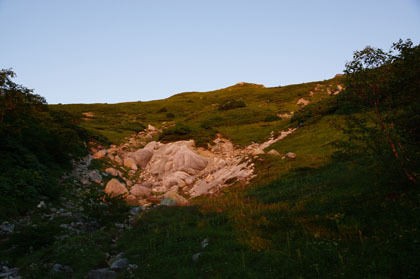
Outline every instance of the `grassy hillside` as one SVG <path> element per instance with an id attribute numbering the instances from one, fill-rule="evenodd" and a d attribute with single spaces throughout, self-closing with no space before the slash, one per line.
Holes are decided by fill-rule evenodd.
<path id="1" fill-rule="evenodd" d="M 128 209 L 121 201 L 104 196 L 102 184 L 82 185 L 68 176 L 62 183 L 65 200 L 76 213 L 60 215 L 55 220 L 49 220 L 51 204 L 33 212 L 31 226 L 18 226 L 16 235 L 0 238 L 0 260 L 8 259 L 27 278 L 83 278 L 90 270 L 109 267 L 110 257 L 122 252 L 133 266 L 119 273 L 117 278 L 417 278 L 420 274 L 418 259 L 420 252 L 420 189 L 414 180 L 419 178 L 419 140 L 418 136 L 420 48 L 400 43 L 395 46 L 401 49 L 401 55 L 393 57 L 379 68 L 360 67 L 353 71 L 351 62 L 347 67 L 347 75 L 324 81 L 272 88 L 251 84 L 239 84 L 215 91 L 182 93 L 163 100 L 114 104 L 82 104 L 49 106 L 53 110 L 66 111 L 82 121 L 80 125 L 102 143 L 121 143 L 131 134 L 139 131 L 149 124 L 165 128 L 159 139 L 165 142 L 191 138 L 204 147 L 219 133 L 241 146 L 267 139 L 270 133 L 294 127 L 298 130 L 269 147 L 283 155 L 289 152 L 296 153 L 296 159 L 284 159 L 280 156 L 262 154 L 254 157 L 256 177 L 248 185 L 238 182 L 214 196 L 201 196 L 192 200 L 190 206 L 180 207 L 155 206 L 137 215 L 132 223 L 127 222 Z M 96 225 L 88 231 L 68 234 L 63 231 L 66 226 L 80 221 L 79 214 Z M 369 49 L 355 54 L 355 61 L 369 63 L 384 52 Z M 71 275 L 50 272 L 55 262 L 73 268 Z M 330 95 L 343 83 L 346 88 L 342 93 Z M 296 105 L 301 98 L 312 102 L 306 106 Z"/>
<path id="2" fill-rule="evenodd" d="M 240 84 L 214 91 L 201 93 L 195 92 L 178 94 L 166 99 L 147 102 L 135 102 L 115 104 L 86 104 L 58 105 L 50 106 L 54 109 L 67 111 L 82 119 L 82 127 L 107 137 L 111 143 L 119 143 L 127 136 L 143 129 L 145 125 L 150 124 L 160 127 L 164 121 L 168 125 L 180 122 L 191 128 L 191 133 L 185 136 L 195 138 L 199 144 L 211 140 L 215 133 L 219 132 L 233 140 L 236 144 L 247 145 L 252 141 L 260 142 L 267 138 L 270 132 L 282 130 L 290 125 L 290 119 L 277 117 L 277 114 L 288 113 L 299 110 L 298 100 L 302 97 L 312 102 L 316 102 L 323 98 L 330 97 L 328 92 L 334 92 L 338 84 L 342 84 L 342 77 L 325 81 L 271 88 L 266 88 L 252 84 Z M 222 105 L 230 100 L 242 101 L 246 107 L 224 110 L 219 110 Z M 310 96 L 310 91 L 314 91 L 314 96 Z M 319 89 L 315 91 L 317 84 Z"/>

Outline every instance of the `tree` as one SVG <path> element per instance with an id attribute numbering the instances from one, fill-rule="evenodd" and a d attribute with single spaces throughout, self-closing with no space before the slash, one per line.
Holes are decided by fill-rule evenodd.
<path id="1" fill-rule="evenodd" d="M 46 100 L 42 97 L 33 93 L 33 90 L 27 88 L 17 84 L 10 79 L 15 78 L 16 74 L 12 70 L 8 70 L 2 69 L 0 72 L 0 124 L 3 124 L 5 122 L 5 118 L 13 118 L 17 113 L 21 114 L 25 114 L 28 109 L 39 109 L 41 110 L 45 108 Z"/>
<path id="2" fill-rule="evenodd" d="M 346 64 L 345 92 L 343 96 L 343 101 L 352 103 L 357 106 L 368 115 L 370 111 L 374 111 L 374 116 L 368 120 L 355 117 L 349 123 L 347 131 L 353 141 L 359 143 L 351 148 L 357 148 L 381 162 L 383 166 L 397 170 L 410 181 L 415 184 L 419 184 L 419 150 L 420 142 L 419 138 L 420 86 L 420 46 L 414 46 L 410 40 L 404 41 L 400 40 L 392 46 L 389 52 L 368 46 L 364 50 L 355 52 L 352 60 Z"/>

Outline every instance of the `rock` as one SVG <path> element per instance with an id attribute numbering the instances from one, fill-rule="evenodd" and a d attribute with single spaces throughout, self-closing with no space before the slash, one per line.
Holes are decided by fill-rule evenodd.
<path id="1" fill-rule="evenodd" d="M 185 198 L 176 193 L 172 191 L 165 193 L 164 197 L 161 202 L 161 205 L 170 206 L 180 206 L 185 205 L 189 202 Z"/>
<path id="2" fill-rule="evenodd" d="M 129 261 L 127 258 L 121 258 L 112 263 L 111 268 L 112 270 L 116 271 L 120 271 L 128 267 Z"/>
<path id="3" fill-rule="evenodd" d="M 302 98 L 298 100 L 297 105 L 300 105 L 305 106 L 309 104 L 311 102 L 308 100 L 304 100 L 306 99 Z"/>
<path id="4" fill-rule="evenodd" d="M 164 144 L 155 151 L 153 157 L 149 163 L 148 168 L 150 168 L 150 172 L 157 175 L 162 176 L 178 171 L 182 171 L 187 173 L 191 175 L 197 173 L 202 170 L 207 166 L 208 162 L 206 159 L 193 152 L 190 148 L 194 145 L 193 141 L 179 141 L 172 143 Z"/>
<path id="5" fill-rule="evenodd" d="M 144 183 L 143 181 L 141 185 L 148 188 L 150 188 L 154 185 L 152 183 L 145 181 Z"/>
<path id="6" fill-rule="evenodd" d="M 265 153 L 262 149 L 256 148 L 258 149 L 255 149 L 252 153 L 253 157 L 254 156 L 260 155 Z"/>
<path id="7" fill-rule="evenodd" d="M 126 201 L 128 205 L 134 206 L 137 205 L 137 198 L 133 195 L 129 195 L 125 198 L 125 202 Z"/>
<path id="8" fill-rule="evenodd" d="M 140 206 L 135 207 L 131 208 L 129 212 L 130 214 L 131 215 L 136 216 L 140 214 L 140 212 L 144 210 L 144 207 Z"/>
<path id="9" fill-rule="evenodd" d="M 11 279 L 20 279 L 23 277 L 19 276 L 18 277 L 18 273 L 19 269 L 17 268 L 10 268 L 7 266 L 0 266 L 0 278 Z"/>
<path id="10" fill-rule="evenodd" d="M 148 196 L 146 200 L 151 203 L 155 204 L 159 204 L 157 203 L 161 202 L 161 198 L 154 196 Z"/>
<path id="11" fill-rule="evenodd" d="M 151 192 L 151 189 L 139 184 L 135 184 L 130 190 L 130 193 L 135 196 L 138 197 L 145 197 L 150 196 Z"/>
<path id="12" fill-rule="evenodd" d="M 153 193 L 154 192 L 159 192 L 157 193 L 163 192 L 167 192 L 167 188 L 164 186 L 156 186 L 152 188 Z"/>
<path id="13" fill-rule="evenodd" d="M 108 155 L 107 150 L 103 149 L 105 150 L 101 150 L 95 153 L 92 157 L 95 159 L 99 159 L 107 155 L 107 153 Z"/>
<path id="14" fill-rule="evenodd" d="M 143 168 L 145 168 L 148 162 L 149 162 L 153 155 L 153 152 L 149 149 L 141 149 L 133 153 L 133 157 L 138 165 L 139 165 Z"/>
<path id="15" fill-rule="evenodd" d="M 294 160 L 296 158 L 296 154 L 291 152 L 289 152 L 283 156 L 282 159 L 286 159 L 286 158 L 290 160 Z"/>
<path id="16" fill-rule="evenodd" d="M 123 161 L 117 154 L 114 158 L 114 161 L 119 165 L 123 165 Z"/>
<path id="17" fill-rule="evenodd" d="M 128 195 L 128 191 L 124 184 L 120 183 L 118 179 L 112 178 L 107 184 L 105 188 L 105 192 L 109 194 L 114 197 L 116 196 L 123 195 Z"/>
<path id="18" fill-rule="evenodd" d="M 147 130 L 152 131 L 156 131 L 157 129 L 153 126 L 149 124 L 147 128 Z"/>
<path id="19" fill-rule="evenodd" d="M 14 224 L 11 224 L 7 222 L 3 222 L 0 226 L 0 234 L 9 234 L 13 233 L 15 227 Z"/>
<path id="20" fill-rule="evenodd" d="M 268 154 L 276 156 L 280 156 L 279 152 L 273 149 L 269 151 Z"/>
<path id="21" fill-rule="evenodd" d="M 152 141 L 148 143 L 143 149 L 147 149 L 151 151 L 158 149 L 161 145 L 161 144 L 155 141 Z"/>
<path id="22" fill-rule="evenodd" d="M 136 163 L 134 159 L 130 158 L 125 158 L 123 162 L 123 164 L 124 166 L 133 170 L 137 170 L 138 168 Z"/>
<path id="23" fill-rule="evenodd" d="M 90 172 L 89 175 L 90 180 L 98 184 L 100 184 L 102 181 L 102 177 L 99 172 L 98 170 L 94 170 Z"/>
<path id="24" fill-rule="evenodd" d="M 183 171 L 176 171 L 168 174 L 164 177 L 162 182 L 165 187 L 170 188 L 175 185 L 177 185 L 184 184 L 186 179 L 187 179 L 192 176 L 187 173 Z"/>
<path id="25" fill-rule="evenodd" d="M 128 275 L 129 274 L 133 274 L 134 271 L 138 269 L 138 265 L 134 264 L 129 264 L 127 268 Z"/>
<path id="26" fill-rule="evenodd" d="M 73 273 L 73 269 L 71 267 L 64 265 L 58 264 L 54 264 L 53 269 L 52 267 L 51 273 Z"/>
<path id="27" fill-rule="evenodd" d="M 117 278 L 117 274 L 116 272 L 109 268 L 103 268 L 101 269 L 91 270 L 88 274 L 88 279 L 115 279 Z"/>
<path id="28" fill-rule="evenodd" d="M 201 243 L 201 247 L 202 249 L 206 248 L 209 244 L 209 238 L 205 238 Z"/>
<path id="29" fill-rule="evenodd" d="M 201 253 L 197 253 L 192 256 L 192 260 L 193 262 L 197 262 L 201 256 L 203 254 Z"/>
<path id="30" fill-rule="evenodd" d="M 41 209 L 46 208 L 46 205 L 44 201 L 41 201 L 37 206 L 37 208 L 43 208 Z"/>
<path id="31" fill-rule="evenodd" d="M 112 168 L 108 168 L 104 171 L 107 173 L 113 176 L 118 177 L 120 175 L 119 171 L 115 170 L 117 169 Z"/>

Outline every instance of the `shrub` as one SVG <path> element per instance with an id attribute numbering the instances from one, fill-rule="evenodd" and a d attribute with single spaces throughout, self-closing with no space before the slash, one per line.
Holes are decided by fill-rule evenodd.
<path id="1" fill-rule="evenodd" d="M 16 84 L 11 80 L 15 75 L 11 70 L 0 70 L 0 218 L 10 217 L 23 212 L 38 202 L 41 195 L 53 198 L 59 197 L 60 190 L 56 183 L 64 170 L 71 167 L 71 159 L 85 155 L 87 152 L 83 142 L 88 140 L 89 134 L 82 128 L 78 126 L 78 119 L 66 112 L 59 110 L 53 111 L 48 108 L 45 99 L 22 86 Z"/>
<path id="2" fill-rule="evenodd" d="M 233 109 L 246 107 L 246 104 L 242 101 L 238 101 L 234 99 L 230 100 L 227 100 L 220 104 L 218 110 L 229 110 Z"/>
<path id="3" fill-rule="evenodd" d="M 346 64 L 345 90 L 342 97 L 344 103 L 357 104 L 367 117 L 350 117 L 344 130 L 350 140 L 339 143 L 348 156 L 368 159 L 380 172 L 381 176 L 394 174 L 395 182 L 402 186 L 406 180 L 419 185 L 420 176 L 419 172 L 420 140 L 419 116 L 420 104 L 419 99 L 420 85 L 419 81 L 420 73 L 420 45 L 414 47 L 409 39 L 405 43 L 401 40 L 394 44 L 389 52 L 367 46 L 363 51 L 356 51 L 352 61 Z"/>
<path id="4" fill-rule="evenodd" d="M 264 120 L 264 122 L 272 122 L 281 120 L 283 119 L 276 115 L 270 115 L 272 116 L 267 116 Z"/>
<path id="5" fill-rule="evenodd" d="M 166 116 L 168 118 L 175 118 L 175 115 L 172 113 L 167 113 Z"/>

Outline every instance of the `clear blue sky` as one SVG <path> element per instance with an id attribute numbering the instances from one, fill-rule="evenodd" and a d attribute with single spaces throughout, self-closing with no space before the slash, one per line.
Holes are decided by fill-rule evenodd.
<path id="1" fill-rule="evenodd" d="M 237 0 L 67 0 L 0 0 L 0 68 L 12 68 L 18 75 L 17 82 L 34 89 L 50 103 L 69 103 L 116 102 L 161 99 L 180 92 L 191 91 L 206 91 L 226 87 L 241 81 L 259 83 L 269 86 L 283 85 L 327 79 L 342 71 L 346 61 L 351 60 L 353 51 L 362 49 L 367 45 L 388 49 L 391 44 L 401 38 L 410 38 L 418 45 L 420 38 L 420 0 L 306 0 Z"/>

